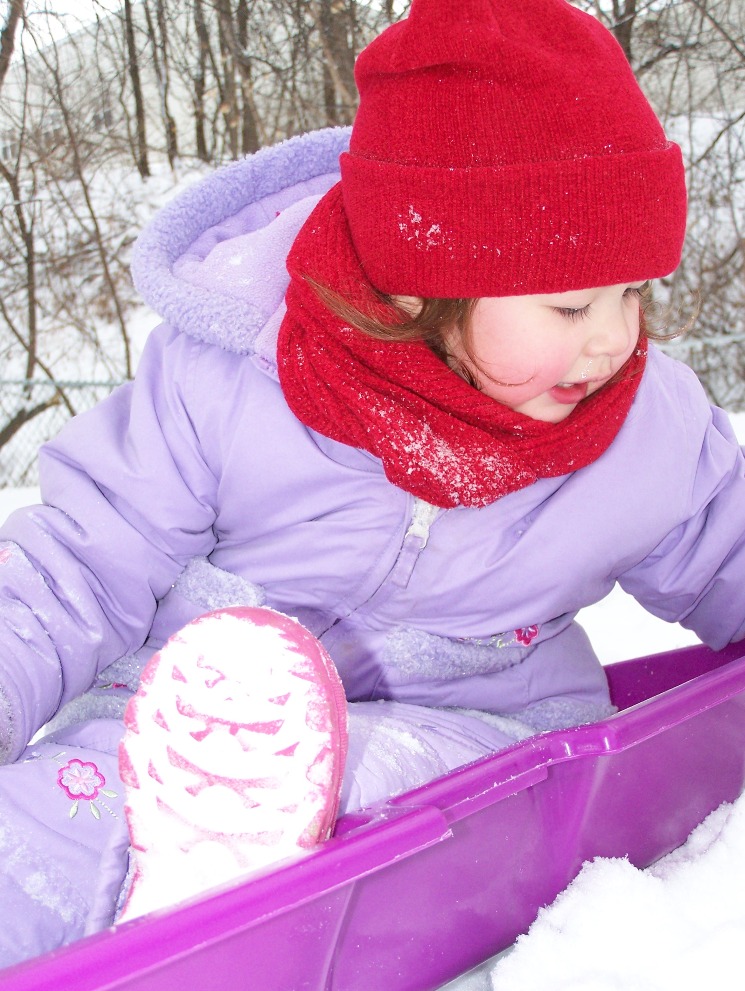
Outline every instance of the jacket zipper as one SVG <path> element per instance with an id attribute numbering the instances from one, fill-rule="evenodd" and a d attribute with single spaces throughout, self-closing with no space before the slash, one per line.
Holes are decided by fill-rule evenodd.
<path id="1" fill-rule="evenodd" d="M 403 589 L 407 586 L 419 556 L 426 546 L 428 542 L 431 527 L 440 512 L 439 508 L 432 505 L 415 496 L 410 524 L 404 536 L 399 554 L 387 581 Z"/>

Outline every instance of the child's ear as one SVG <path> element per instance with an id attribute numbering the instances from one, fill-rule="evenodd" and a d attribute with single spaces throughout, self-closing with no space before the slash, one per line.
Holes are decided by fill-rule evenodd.
<path id="1" fill-rule="evenodd" d="M 401 295 L 395 295 L 391 297 L 395 305 L 399 307 L 411 317 L 416 318 L 421 311 L 423 304 L 423 299 L 420 297 Z"/>

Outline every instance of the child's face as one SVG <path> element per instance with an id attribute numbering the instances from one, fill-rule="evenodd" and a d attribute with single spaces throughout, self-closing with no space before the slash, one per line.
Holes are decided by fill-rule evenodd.
<path id="1" fill-rule="evenodd" d="M 452 355 L 470 371 L 484 393 L 514 410 L 545 422 L 559 422 L 568 416 L 580 401 L 599 389 L 620 369 L 634 351 L 640 331 L 639 282 L 556 294 L 482 298 L 476 303 L 471 322 L 469 357 L 459 334 L 448 342 Z"/>

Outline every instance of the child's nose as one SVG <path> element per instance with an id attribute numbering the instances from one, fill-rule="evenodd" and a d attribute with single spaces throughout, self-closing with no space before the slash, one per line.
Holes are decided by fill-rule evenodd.
<path id="1" fill-rule="evenodd" d="M 612 356 L 622 354 L 638 335 L 639 329 L 638 316 L 631 307 L 623 306 L 615 310 L 599 315 L 586 349 L 591 356 L 598 356 L 606 354 Z"/>

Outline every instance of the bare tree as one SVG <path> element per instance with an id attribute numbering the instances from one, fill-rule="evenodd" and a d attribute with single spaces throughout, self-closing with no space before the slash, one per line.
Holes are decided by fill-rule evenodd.
<path id="1" fill-rule="evenodd" d="M 323 90 L 327 124 L 351 123 L 356 107 L 356 93 L 353 72 L 357 41 L 356 4 L 353 0 L 316 0 L 314 7 L 323 53 Z"/>
<path id="2" fill-rule="evenodd" d="M 128 69 L 132 87 L 135 108 L 137 143 L 136 165 L 141 176 L 146 179 L 150 174 L 148 155 L 144 102 L 140 77 L 139 56 L 136 43 L 131 0 L 123 0 L 125 37 L 128 56 Z"/>
<path id="3" fill-rule="evenodd" d="M 6 21 L 0 33 L 0 91 L 8 70 L 15 45 L 15 38 L 17 29 L 22 20 L 24 12 L 24 0 L 11 0 Z"/>
<path id="4" fill-rule="evenodd" d="M 38 328 L 38 312 L 36 274 L 37 266 L 33 187 L 23 190 L 20 170 L 0 162 L 0 175 L 5 182 L 11 198 L 13 224 L 7 224 L 5 211 L 3 217 L 3 227 L 11 232 L 9 242 L 15 253 L 14 257 L 5 254 L 6 274 L 11 275 L 21 262 L 23 278 L 10 283 L 16 294 L 25 297 L 25 305 L 22 312 L 25 317 L 23 322 L 13 317 L 9 298 L 1 298 L 0 311 L 7 326 L 17 343 L 21 345 L 25 359 L 23 375 L 27 380 L 33 377 L 37 360 Z"/>
<path id="5" fill-rule="evenodd" d="M 230 0 L 214 0 L 216 10 L 219 44 L 220 72 L 218 83 L 221 93 L 221 103 L 220 110 L 225 121 L 230 157 L 237 158 L 240 144 L 239 138 L 240 110 L 238 104 L 238 92 L 234 62 L 234 44 L 232 44 L 232 12 Z"/>
<path id="6" fill-rule="evenodd" d="M 205 103 L 210 46 L 207 26 L 204 15 L 204 9 L 202 0 L 194 0 L 194 23 L 198 49 L 193 81 L 194 126 L 195 130 L 196 152 L 200 160 L 209 161 L 205 129 L 206 125 L 206 116 Z"/>
<path id="7" fill-rule="evenodd" d="M 232 39 L 235 46 L 234 56 L 240 77 L 242 108 L 242 137 L 241 150 L 244 155 L 257 151 L 261 144 L 258 112 L 254 101 L 252 60 L 249 48 L 249 34 L 250 12 L 248 0 L 238 0 L 236 15 L 236 29 Z"/>
<path id="8" fill-rule="evenodd" d="M 166 141 L 166 152 L 169 163 L 172 169 L 178 156 L 177 126 L 169 105 L 170 79 L 170 66 L 168 48 L 168 31 L 164 0 L 155 0 L 155 20 L 153 20 L 151 9 L 152 0 L 143 0 L 143 8 L 146 21 L 153 68 L 160 99 L 161 114 Z"/>
<path id="9" fill-rule="evenodd" d="M 633 64 L 632 41 L 634 34 L 634 24 L 637 14 L 637 0 L 611 0 L 608 5 L 599 0 L 594 3 L 594 12 L 601 20 L 605 21 L 623 50 L 630 64 Z"/>
<path id="10" fill-rule="evenodd" d="M 0 316 L 13 342 L 25 358 L 23 365 L 23 378 L 15 395 L 4 393 L 0 413 L 0 450 L 13 441 L 24 426 L 60 403 L 68 403 L 67 398 L 61 389 L 55 388 L 40 401 L 34 399 L 30 382 L 38 365 L 48 375 L 50 370 L 38 355 L 37 247 L 35 231 L 36 211 L 36 177 L 32 175 L 30 181 L 24 179 L 21 163 L 27 118 L 26 113 L 27 102 L 24 95 L 22 116 L 14 145 L 16 154 L 0 161 L 0 177 L 4 182 L 9 196 L 3 203 L 0 195 L 0 233 L 5 232 L 8 238 L 0 240 L 6 250 L 0 251 L 6 277 L 5 291 L 0 294 Z M 11 0 L 8 17 L 0 35 L 0 91 L 6 78 L 14 48 L 16 33 L 24 20 L 24 4 L 19 0 Z M 19 310 L 12 305 L 19 296 L 26 300 Z"/>

